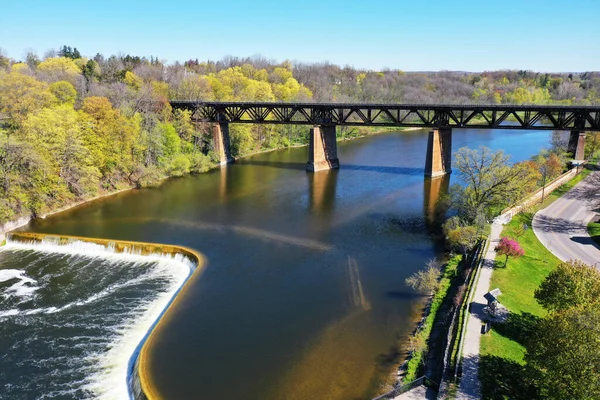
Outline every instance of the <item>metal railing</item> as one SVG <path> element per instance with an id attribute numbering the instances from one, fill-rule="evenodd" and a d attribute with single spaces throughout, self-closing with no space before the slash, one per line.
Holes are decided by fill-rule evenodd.
<path id="1" fill-rule="evenodd" d="M 392 399 L 415 388 L 420 386 L 424 386 L 432 389 L 436 391 L 439 389 L 439 384 L 432 380 L 426 376 L 422 376 L 415 380 L 398 387 L 389 392 L 377 397 L 371 400 L 377 400 Z"/>

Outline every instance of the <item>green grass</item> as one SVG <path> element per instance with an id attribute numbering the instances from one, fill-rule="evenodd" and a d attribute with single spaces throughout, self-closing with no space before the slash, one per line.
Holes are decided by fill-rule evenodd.
<path id="1" fill-rule="evenodd" d="M 590 235 L 593 241 L 594 240 L 599 246 L 600 244 L 600 222 L 590 222 L 587 228 Z"/>
<path id="2" fill-rule="evenodd" d="M 524 357 L 525 353 L 525 349 L 521 344 L 502 335 L 494 330 L 492 330 L 487 334 L 482 336 L 480 352 L 481 356 L 498 356 L 517 363 L 521 365 L 525 365 Z"/>
<path id="3" fill-rule="evenodd" d="M 590 173 L 594 166 L 590 166 L 577 176 L 548 195 L 544 202 L 530 208 L 528 212 L 517 215 L 504 228 L 501 235 L 517 239 L 526 254 L 519 258 L 509 258 L 506 267 L 504 264 L 505 256 L 497 256 L 496 265 L 490 284 L 492 290 L 497 287 L 502 291 L 499 301 L 510 310 L 511 314 L 507 323 L 493 325 L 492 331 L 482 337 L 481 346 L 480 377 L 482 385 L 482 397 L 498 399 L 510 398 L 514 399 L 527 398 L 532 392 L 523 379 L 526 349 L 523 345 L 527 337 L 531 335 L 537 320 L 547 313 L 535 300 L 534 293 L 544 279 L 558 264 L 559 260 L 540 243 L 531 228 L 533 215 L 539 210 L 546 207 L 569 190 Z M 600 236 L 600 224 L 593 230 Z M 527 225 L 528 229 L 523 230 L 523 225 Z"/>
<path id="4" fill-rule="evenodd" d="M 496 260 L 497 267 L 492 276 L 491 289 L 498 287 L 502 292 L 499 301 L 513 313 L 522 313 L 526 312 L 541 317 L 546 313 L 533 297 L 534 292 L 551 270 L 555 268 L 559 261 L 551 252 L 547 250 L 537 238 L 531 228 L 533 213 L 524 213 L 516 216 L 503 229 L 501 236 L 507 236 L 517 240 L 525 252 L 524 256 L 517 258 L 509 258 L 506 267 L 504 263 L 506 256 L 498 256 Z M 525 223 L 529 228 L 525 230 L 521 229 Z"/>

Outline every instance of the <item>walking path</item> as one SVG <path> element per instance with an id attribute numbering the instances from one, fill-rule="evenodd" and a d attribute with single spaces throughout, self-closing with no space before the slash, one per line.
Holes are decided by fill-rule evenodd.
<path id="1" fill-rule="evenodd" d="M 470 313 L 468 318 L 463 350 L 463 371 L 456 399 L 480 399 L 480 382 L 478 376 L 479 355 L 482 326 L 485 316 L 483 309 L 488 304 L 483 295 L 490 290 L 490 284 L 496 253 L 494 249 L 498 243 L 503 226 L 498 222 L 494 222 L 491 227 L 491 233 L 489 237 L 489 244 L 483 260 L 478 281 L 476 282 L 475 293 L 470 308 Z"/>
<path id="2" fill-rule="evenodd" d="M 584 192 L 586 186 L 591 184 L 592 177 L 588 177 L 545 209 L 538 212 L 533 219 L 533 230 L 540 241 L 554 254 L 561 260 L 579 259 L 586 263 L 600 267 L 600 247 L 592 241 L 587 231 L 587 224 L 597 214 L 587 206 Z M 478 371 L 480 343 L 483 322 L 485 318 L 483 308 L 488 304 L 482 295 L 491 290 L 490 285 L 496 254 L 494 249 L 498 242 L 503 227 L 500 220 L 493 223 L 488 246 L 481 268 L 469 314 L 463 350 L 463 372 L 456 399 L 481 399 Z"/>
<path id="3" fill-rule="evenodd" d="M 393 400 L 421 400 L 425 399 L 430 400 L 434 400 L 437 398 L 437 394 L 435 391 L 424 386 L 419 386 L 394 398 Z"/>
<path id="4" fill-rule="evenodd" d="M 568 192 L 559 198 L 548 207 L 536 213 L 533 219 L 533 230 L 540 242 L 557 257 L 563 261 L 574 259 L 580 260 L 587 264 L 600 268 L 600 249 L 588 234 L 587 225 L 596 214 L 586 203 L 585 191 L 587 186 L 593 184 L 594 174 L 600 174 L 597 170 L 591 174 L 585 179 L 576 185 Z"/>

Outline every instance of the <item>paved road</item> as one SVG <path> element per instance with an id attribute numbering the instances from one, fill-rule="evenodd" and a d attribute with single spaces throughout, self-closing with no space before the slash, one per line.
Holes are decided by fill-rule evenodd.
<path id="1" fill-rule="evenodd" d="M 540 242 L 562 261 L 573 259 L 578 259 L 590 265 L 600 268 L 600 248 L 591 239 L 587 231 L 587 225 L 597 213 L 591 210 L 586 201 L 584 194 L 585 187 L 590 184 L 591 173 L 587 178 L 578 184 L 572 189 L 549 206 L 535 215 L 533 221 L 533 229 Z M 594 174 L 600 174 L 597 170 Z"/>

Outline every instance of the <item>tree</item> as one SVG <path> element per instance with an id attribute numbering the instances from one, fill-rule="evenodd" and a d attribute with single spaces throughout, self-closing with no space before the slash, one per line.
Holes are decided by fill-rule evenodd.
<path id="1" fill-rule="evenodd" d="M 570 135 L 569 131 L 553 131 L 550 142 L 551 148 L 550 146 L 550 151 L 554 153 L 561 154 L 567 153 Z"/>
<path id="2" fill-rule="evenodd" d="M 86 91 L 89 91 L 91 83 L 92 82 L 100 77 L 100 68 L 98 64 L 95 60 L 89 60 L 82 66 L 81 70 L 86 82 Z"/>
<path id="3" fill-rule="evenodd" d="M 25 56 L 25 62 L 31 70 L 33 70 L 37 69 L 37 67 L 41 62 L 41 61 L 38 56 L 34 51 L 30 50 L 29 52 L 28 50 Z"/>
<path id="4" fill-rule="evenodd" d="M 10 62 L 10 60 L 6 54 L 6 53 L 4 49 L 0 47 L 0 68 L 5 68 L 9 66 Z"/>
<path id="5" fill-rule="evenodd" d="M 499 254 L 506 256 L 505 263 L 505 267 L 507 266 L 507 262 L 509 257 L 515 257 L 517 258 L 524 255 L 524 250 L 520 246 L 518 242 L 507 237 L 502 237 L 497 245 L 494 250 Z"/>
<path id="6" fill-rule="evenodd" d="M 124 83 L 135 90 L 139 90 L 143 84 L 143 80 L 132 72 L 128 71 L 127 71 L 123 80 Z"/>
<path id="7" fill-rule="evenodd" d="M 477 243 L 479 236 L 479 232 L 478 227 L 467 224 L 458 217 L 454 216 L 447 220 L 444 224 L 443 228 L 446 238 L 447 244 L 450 246 L 448 247 L 459 250 L 465 259 L 468 251 L 472 250 Z"/>
<path id="8" fill-rule="evenodd" d="M 600 132 L 587 132 L 586 134 L 585 151 L 586 159 L 592 158 L 597 152 L 600 147 Z"/>
<path id="9" fill-rule="evenodd" d="M 572 308 L 553 314 L 546 318 L 538 325 L 535 337 L 527 346 L 527 351 L 525 359 L 529 368 L 533 369 L 535 380 L 539 389 L 539 398 L 560 400 L 565 399 L 600 399 L 600 308 L 597 304 Z"/>
<path id="10" fill-rule="evenodd" d="M 71 83 L 64 81 L 59 81 L 51 84 L 49 87 L 50 92 L 55 95 L 58 100 L 61 104 L 67 104 L 74 105 L 77 94 L 75 87 Z"/>
<path id="11" fill-rule="evenodd" d="M 550 311 L 562 311 L 569 308 L 598 302 L 600 294 L 600 271 L 579 261 L 570 261 L 561 263 L 546 277 L 540 286 L 535 292 L 535 298 L 543 307 Z"/>
<path id="12" fill-rule="evenodd" d="M 45 60 L 38 65 L 37 70 L 47 76 L 51 81 L 68 80 L 73 80 L 74 76 L 82 72 L 81 70 L 72 59 L 64 57 L 57 57 L 55 58 L 49 58 Z"/>
<path id="13" fill-rule="evenodd" d="M 69 46 L 64 45 L 58 52 L 58 56 L 73 59 L 77 59 L 81 58 L 81 55 L 77 48 L 72 48 Z"/>
<path id="14" fill-rule="evenodd" d="M 491 209 L 509 205 L 521 199 L 525 193 L 536 183 L 537 178 L 527 166 L 519 163 L 513 166 L 509 165 L 509 157 L 501 151 L 492 152 L 489 148 L 482 146 L 477 151 L 464 147 L 459 149 L 455 156 L 455 167 L 461 180 L 467 185 L 466 187 L 454 186 L 452 195 L 454 204 L 458 206 L 460 214 L 468 221 L 473 221 L 478 210 L 484 210 L 491 215 Z"/>
<path id="15" fill-rule="evenodd" d="M 439 280 L 441 272 L 441 265 L 435 258 L 428 261 L 424 270 L 418 271 L 406 279 L 406 284 L 421 294 L 430 295 L 434 293 L 439 286 Z"/>
<path id="16" fill-rule="evenodd" d="M 19 126 L 27 117 L 29 113 L 35 112 L 43 108 L 56 104 L 57 100 L 55 96 L 50 92 L 48 84 L 39 81 L 32 77 L 15 72 L 0 75 L 0 112 L 7 114 L 15 126 Z"/>

